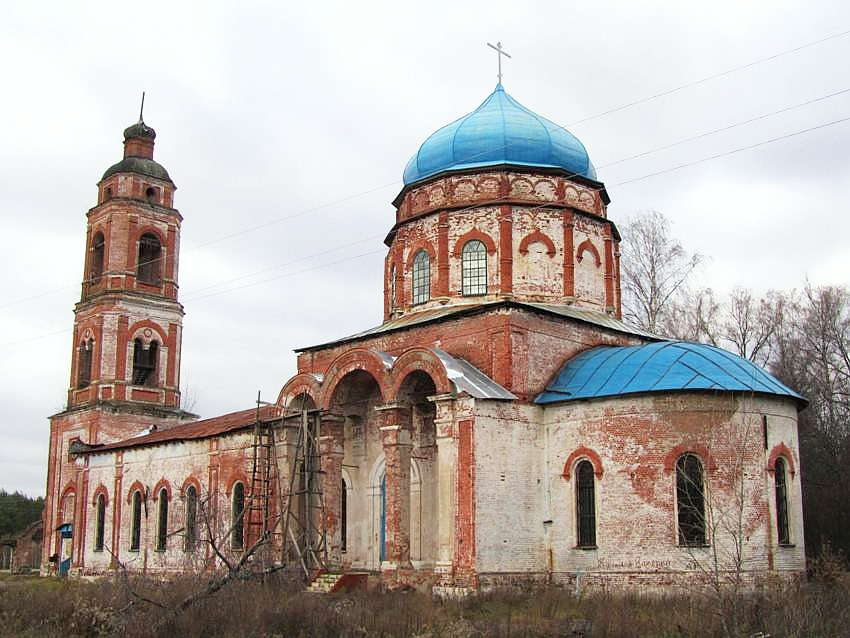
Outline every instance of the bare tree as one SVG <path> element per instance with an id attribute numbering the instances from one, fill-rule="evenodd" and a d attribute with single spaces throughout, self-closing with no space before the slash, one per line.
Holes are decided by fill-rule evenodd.
<path id="1" fill-rule="evenodd" d="M 738 355 L 761 365 L 767 365 L 771 360 L 772 349 L 775 345 L 775 339 L 782 328 L 786 297 L 772 290 L 760 299 L 755 299 L 751 291 L 741 288 L 735 288 L 730 295 L 726 313 L 726 319 L 723 324 L 723 333 L 724 339 Z"/>
<path id="2" fill-rule="evenodd" d="M 843 287 L 814 288 L 807 285 L 800 297 L 787 301 L 786 328 L 778 337 L 771 368 L 775 375 L 809 399 L 809 407 L 800 414 L 799 427 L 803 495 L 805 506 L 805 535 L 810 555 L 817 554 L 826 544 L 850 556 L 850 487 L 842 478 L 844 469 L 850 465 L 850 291 Z"/>
<path id="3" fill-rule="evenodd" d="M 666 335 L 675 339 L 720 345 L 721 338 L 719 326 L 722 308 L 712 289 L 708 288 L 693 292 L 681 290 L 669 304 L 665 312 L 665 327 Z"/>
<path id="4" fill-rule="evenodd" d="M 623 306 L 626 319 L 646 330 L 656 333 L 668 329 L 667 311 L 674 296 L 682 291 L 687 278 L 703 259 L 699 254 L 688 255 L 679 242 L 669 235 L 670 222 L 662 213 L 653 210 L 644 212 L 627 222 L 623 229 L 623 241 L 621 245 Z"/>

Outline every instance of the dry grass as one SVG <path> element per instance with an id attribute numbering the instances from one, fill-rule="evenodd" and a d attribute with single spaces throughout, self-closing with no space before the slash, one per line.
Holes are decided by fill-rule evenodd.
<path id="1" fill-rule="evenodd" d="M 235 582 L 173 619 L 167 611 L 199 586 L 198 580 L 186 577 L 166 583 L 150 580 L 101 580 L 94 582 L 16 577 L 0 581 L 0 635 L 29 636 L 122 636 L 127 638 L 154 636 L 275 636 L 298 637 L 347 636 L 356 637 L 407 636 L 422 638 L 490 636 L 497 637 L 570 636 L 631 637 L 725 636 L 722 620 L 723 604 L 701 595 L 658 597 L 630 595 L 598 594 L 575 598 L 570 591 L 557 588 L 490 592 L 459 602 L 442 602 L 418 593 L 364 593 L 314 597 L 302 592 L 300 585 L 281 578 L 267 582 Z M 850 586 L 845 576 L 833 569 L 817 573 L 810 581 L 792 590 L 771 590 L 737 599 L 740 620 L 732 635 L 809 636 L 845 636 L 850 625 Z"/>

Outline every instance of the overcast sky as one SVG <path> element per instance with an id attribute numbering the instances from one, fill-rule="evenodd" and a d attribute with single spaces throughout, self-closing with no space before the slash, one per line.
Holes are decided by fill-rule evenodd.
<path id="1" fill-rule="evenodd" d="M 270 401 L 296 369 L 293 349 L 328 341 L 380 324 L 383 247 L 405 163 L 432 131 L 477 107 L 496 86 L 496 53 L 485 44 L 500 41 L 512 58 L 503 62 L 505 90 L 530 109 L 568 128 L 583 142 L 612 198 L 608 216 L 621 225 L 640 210 L 658 209 L 671 220 L 671 231 L 687 250 L 709 256 L 700 281 L 722 293 L 738 284 L 759 291 L 847 283 L 850 266 L 850 120 L 850 32 L 850 5 L 846 0 L 670 2 L 402 2 L 5 2 L 0 5 L 0 120 L 4 128 L 0 166 L 0 197 L 4 239 L 0 259 L 0 487 L 36 496 L 44 494 L 49 416 L 64 408 L 70 375 L 72 313 L 82 279 L 87 210 L 96 203 L 96 185 L 105 170 L 122 158 L 123 129 L 137 120 L 141 91 L 147 91 L 144 120 L 157 131 L 155 155 L 178 187 L 174 203 L 183 216 L 179 297 L 185 308 L 181 383 L 190 408 L 204 418 L 252 406 L 259 390 Z"/>

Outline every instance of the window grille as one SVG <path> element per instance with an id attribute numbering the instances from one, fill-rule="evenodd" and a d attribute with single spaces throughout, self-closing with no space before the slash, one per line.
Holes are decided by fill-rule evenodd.
<path id="1" fill-rule="evenodd" d="M 412 304 L 419 304 L 427 302 L 430 298 L 430 259 L 428 254 L 425 250 L 421 250 L 414 256 L 412 273 L 413 283 L 413 295 Z"/>
<path id="2" fill-rule="evenodd" d="M 473 240 L 466 243 L 462 250 L 462 293 L 464 296 L 475 295 L 483 295 L 487 293 L 487 252 L 484 243 L 478 240 Z"/>

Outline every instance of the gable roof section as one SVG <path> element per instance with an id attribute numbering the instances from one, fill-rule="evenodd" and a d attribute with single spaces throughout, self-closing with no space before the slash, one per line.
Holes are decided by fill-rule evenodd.
<path id="1" fill-rule="evenodd" d="M 202 439 L 223 434 L 253 426 L 257 420 L 258 412 L 257 408 L 253 408 L 212 418 L 176 426 L 168 429 L 158 430 L 139 436 L 103 445 L 84 445 L 80 452 L 96 453 L 143 446 Z M 260 406 L 259 413 L 259 420 L 266 421 L 281 417 L 281 410 L 279 406 L 273 405 Z"/>
<path id="2" fill-rule="evenodd" d="M 708 391 L 739 392 L 783 396 L 795 399 L 802 407 L 807 403 L 806 399 L 786 386 L 752 362 L 719 348 L 703 344 L 678 341 L 663 341 L 635 346 L 601 346 L 586 350 L 567 362 L 546 389 L 535 399 L 535 403 L 544 405 L 559 402 L 645 393 L 703 390 Z"/>

